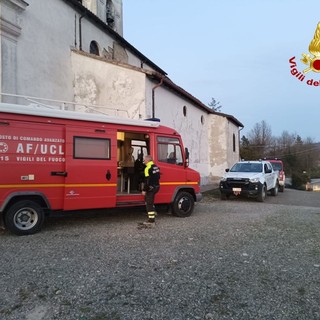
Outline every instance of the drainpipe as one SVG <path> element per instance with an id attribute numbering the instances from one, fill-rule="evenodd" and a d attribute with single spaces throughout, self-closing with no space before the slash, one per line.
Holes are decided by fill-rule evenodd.
<path id="1" fill-rule="evenodd" d="M 81 21 L 83 17 L 84 19 L 85 14 L 84 14 L 80 16 L 79 21 L 79 50 L 83 51 L 82 50 L 82 26 Z"/>
<path id="2" fill-rule="evenodd" d="M 74 42 L 75 48 L 77 48 L 77 16 L 75 13 L 75 20 L 74 22 L 75 26 L 74 24 L 75 29 L 74 34 L 74 40 L 75 44 Z"/>
<path id="3" fill-rule="evenodd" d="M 239 159 L 240 157 L 239 161 L 241 161 L 240 148 L 241 144 L 241 140 L 240 133 L 244 128 L 245 127 L 240 127 L 242 128 L 238 130 L 239 134 L 238 141 L 239 155 Z"/>
<path id="4" fill-rule="evenodd" d="M 152 118 L 155 118 L 155 89 L 156 89 L 162 85 L 163 84 L 163 80 L 165 79 L 161 78 L 161 81 L 156 85 L 152 88 Z"/>

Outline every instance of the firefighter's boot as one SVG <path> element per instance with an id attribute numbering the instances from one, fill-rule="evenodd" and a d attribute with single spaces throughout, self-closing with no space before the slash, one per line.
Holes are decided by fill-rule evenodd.
<path id="1" fill-rule="evenodd" d="M 155 211 L 151 211 L 149 212 L 148 213 L 148 222 L 151 223 L 155 223 L 156 212 Z"/>

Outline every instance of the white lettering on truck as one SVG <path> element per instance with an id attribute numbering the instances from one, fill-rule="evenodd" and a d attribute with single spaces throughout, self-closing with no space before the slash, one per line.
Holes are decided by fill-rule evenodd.
<path id="1" fill-rule="evenodd" d="M 55 145 L 39 144 L 25 143 L 27 144 L 19 143 L 18 143 L 16 151 L 16 153 L 29 154 L 38 154 L 48 155 L 64 155 L 63 146 L 61 145 Z"/>

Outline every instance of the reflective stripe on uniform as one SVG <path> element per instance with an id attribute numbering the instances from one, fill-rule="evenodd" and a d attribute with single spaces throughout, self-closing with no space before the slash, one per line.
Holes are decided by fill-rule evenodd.
<path id="1" fill-rule="evenodd" d="M 148 212 L 148 218 L 151 219 L 155 219 L 156 214 L 155 211 L 151 211 L 153 212 Z"/>

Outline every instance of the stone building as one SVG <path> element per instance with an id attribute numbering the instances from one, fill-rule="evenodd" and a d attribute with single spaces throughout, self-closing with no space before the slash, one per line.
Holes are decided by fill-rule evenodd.
<path id="1" fill-rule="evenodd" d="M 150 60 L 123 38 L 122 7 L 122 0 L 0 0 L 0 56 L 1 76 L 0 81 L 1 101 L 27 104 L 32 103 L 59 104 L 68 109 L 90 112 L 99 112 L 137 119 L 154 118 L 161 118 L 161 124 L 175 128 L 182 136 L 185 146 L 190 150 L 190 166 L 200 172 L 202 185 L 217 183 L 225 168 L 230 166 L 239 159 L 239 140 L 242 123 L 231 115 L 213 111 L 196 98 L 171 81 L 166 72 Z"/>

